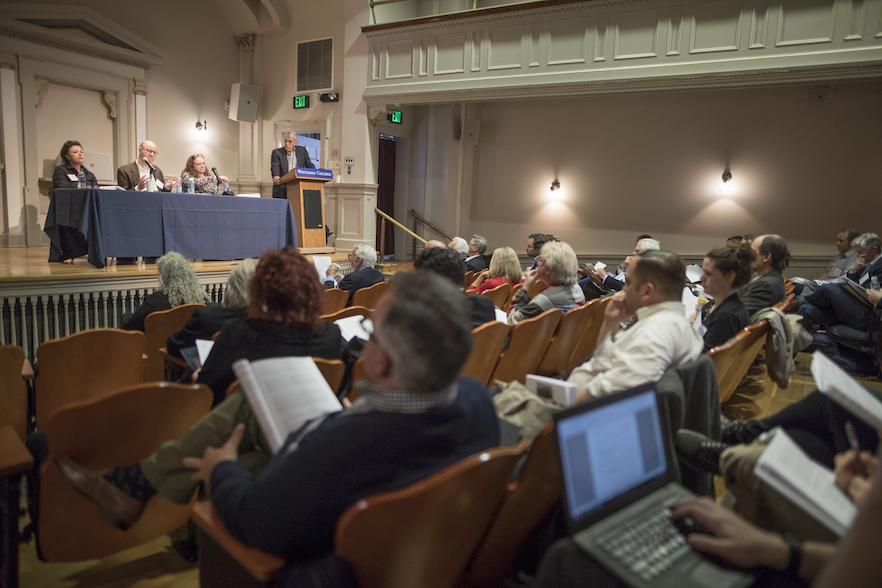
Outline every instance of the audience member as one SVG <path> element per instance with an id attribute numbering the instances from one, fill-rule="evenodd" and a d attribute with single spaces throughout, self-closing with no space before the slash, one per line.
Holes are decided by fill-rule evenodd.
<path id="1" fill-rule="evenodd" d="M 167 191 L 177 183 L 174 179 L 170 178 L 166 180 L 161 169 L 154 162 L 158 153 L 156 145 L 151 141 L 145 140 L 138 146 L 138 156 L 134 162 L 119 167 L 117 171 L 117 184 L 125 190 L 142 191 L 155 191 L 162 190 Z M 154 181 L 151 188 L 150 178 L 152 177 Z M 144 163 L 144 158 L 150 163 Z"/>
<path id="2" fill-rule="evenodd" d="M 592 358 L 574 369 L 567 380 L 579 386 L 578 398 L 580 402 L 631 388 L 644 383 L 658 381 L 667 369 L 680 366 L 696 358 L 703 350 L 703 341 L 686 319 L 681 297 L 685 281 L 685 265 L 677 255 L 668 252 L 648 251 L 634 257 L 628 266 L 625 288 L 613 296 L 605 311 L 604 321 L 599 332 L 597 350 Z M 620 333 L 620 322 L 635 314 L 637 322 Z"/>
<path id="3" fill-rule="evenodd" d="M 515 285 L 522 282 L 522 271 L 515 251 L 509 247 L 496 248 L 492 256 L 489 270 L 485 270 L 476 276 L 469 289 L 481 293 L 505 284 Z"/>
<path id="4" fill-rule="evenodd" d="M 847 229 L 837 234 L 836 245 L 838 253 L 830 262 L 825 273 L 818 276 L 819 280 L 837 279 L 843 276 L 853 269 L 857 254 L 853 248 L 853 242 L 861 234 L 855 229 Z"/>
<path id="5" fill-rule="evenodd" d="M 870 334 L 876 331 L 880 320 L 875 305 L 867 304 L 850 293 L 846 285 L 834 283 L 823 285 L 815 292 L 805 297 L 799 307 L 798 312 L 803 318 L 799 321 L 808 331 L 814 323 L 826 327 L 842 325 Z M 856 253 L 856 259 L 852 270 L 845 274 L 845 277 L 869 289 L 873 277 L 882 278 L 882 266 L 881 260 L 882 242 L 875 233 L 867 233 L 855 238 L 853 247 Z"/>
<path id="6" fill-rule="evenodd" d="M 185 192 L 187 191 L 188 182 L 190 177 L 194 178 L 195 193 L 210 194 L 217 194 L 219 190 L 217 179 L 209 169 L 202 154 L 194 154 L 189 157 L 181 174 L 180 181 Z M 221 182 L 229 182 L 228 177 L 221 175 L 219 177 Z"/>
<path id="7" fill-rule="evenodd" d="M 250 283 L 258 262 L 255 258 L 244 259 L 230 273 L 223 299 L 221 304 L 209 303 L 204 307 L 196 308 L 183 329 L 168 338 L 166 348 L 169 354 L 180 357 L 180 350 L 193 347 L 197 339 L 203 339 L 210 340 L 215 333 L 219 332 L 226 322 L 235 318 L 242 318 L 244 310 L 248 304 Z"/>
<path id="8" fill-rule="evenodd" d="M 328 269 L 325 284 L 326 288 L 338 287 L 350 293 L 346 306 L 351 306 L 354 293 L 358 290 L 385 281 L 383 274 L 374 268 L 377 261 L 377 254 L 375 248 L 363 243 L 354 246 L 352 252 L 348 256 L 352 271 L 345 276 L 341 276 L 339 268 L 333 263 Z"/>
<path id="9" fill-rule="evenodd" d="M 448 245 L 449 249 L 453 250 L 460 255 L 460 256 L 464 261 L 469 255 L 469 245 L 463 238 L 459 237 L 454 237 Z"/>
<path id="10" fill-rule="evenodd" d="M 786 242 L 781 236 L 767 234 L 758 236 L 751 242 L 751 246 L 757 255 L 752 265 L 757 277 L 740 289 L 738 293 L 749 315 L 752 316 L 760 310 L 772 306 L 785 298 L 785 287 L 782 273 L 789 263 L 789 254 Z"/>
<path id="11" fill-rule="evenodd" d="M 293 131 L 287 131 L 284 136 L 284 146 L 273 150 L 271 154 L 271 173 L 273 181 L 272 196 L 276 198 L 287 198 L 287 186 L 281 183 L 281 178 L 296 167 L 305 168 L 314 168 L 306 148 L 297 145 L 297 134 Z"/>
<path id="12" fill-rule="evenodd" d="M 441 241 L 437 240 L 430 240 L 425 243 L 424 249 L 437 248 L 447 248 L 447 245 Z"/>
<path id="13" fill-rule="evenodd" d="M 459 254 L 446 248 L 425 249 L 414 261 L 414 269 L 430 270 L 448 279 L 462 290 L 465 265 Z M 496 320 L 495 306 L 489 298 L 484 296 L 468 296 L 471 323 L 472 327 L 477 327 L 491 321 Z M 515 255 L 515 263 L 517 267 L 517 259 Z"/>
<path id="14" fill-rule="evenodd" d="M 159 287 L 152 293 L 146 296 L 137 309 L 130 315 L 124 315 L 121 329 L 144 331 L 144 322 L 148 315 L 154 312 L 168 310 L 186 304 L 201 304 L 210 302 L 210 298 L 198 281 L 197 277 L 189 262 L 177 252 L 169 252 L 157 259 L 156 264 L 158 272 Z"/>
<path id="15" fill-rule="evenodd" d="M 753 241 L 763 233 L 750 233 L 743 236 L 743 240 L 747 242 L 750 245 L 752 245 Z"/>
<path id="16" fill-rule="evenodd" d="M 755 253 L 750 247 L 739 243 L 736 247 L 728 246 L 714 249 L 708 253 L 703 262 L 701 283 L 703 290 L 714 298 L 701 308 L 702 324 L 704 332 L 704 352 L 723 344 L 749 324 L 749 316 L 736 291 L 750 280 Z"/>
<path id="17" fill-rule="evenodd" d="M 486 265 L 484 261 L 483 256 L 486 251 L 488 244 L 487 240 L 483 236 L 475 234 L 468 244 L 468 255 L 465 259 L 466 267 L 467 271 L 480 272 L 486 269 Z"/>
<path id="18" fill-rule="evenodd" d="M 733 236 L 728 239 L 726 245 L 727 247 L 731 247 L 736 248 L 740 247 L 744 239 L 742 236 L 738 235 L 737 236 Z"/>
<path id="19" fill-rule="evenodd" d="M 660 243 L 656 240 L 645 236 L 636 242 L 632 255 L 628 256 L 619 267 L 615 275 L 611 275 L 602 268 L 595 270 L 588 265 L 584 269 L 591 281 L 611 291 L 619 291 L 623 289 L 625 281 L 625 272 L 636 256 L 641 253 L 647 251 L 656 251 L 660 250 Z"/>
<path id="20" fill-rule="evenodd" d="M 509 324 L 514 325 L 522 320 L 535 317 L 552 308 L 560 308 L 564 313 L 584 302 L 584 296 L 577 284 L 578 263 L 575 253 L 569 244 L 557 241 L 552 241 L 543 245 L 540 255 L 536 257 L 537 269 L 526 271 L 523 286 L 513 299 L 509 320 Z M 537 280 L 542 280 L 548 287 L 531 299 L 530 290 Z"/>
<path id="21" fill-rule="evenodd" d="M 559 241 L 553 234 L 534 233 L 529 235 L 526 247 L 526 253 L 530 259 L 533 259 L 533 263 L 530 269 L 537 269 L 537 264 L 535 258 L 540 255 L 541 249 L 548 242 Z"/>
<path id="22" fill-rule="evenodd" d="M 345 343 L 336 324 L 322 322 L 319 317 L 323 308 L 323 291 L 313 265 L 290 246 L 281 250 L 268 252 L 261 257 L 250 282 L 249 300 L 243 317 L 231 319 L 225 323 L 209 356 L 198 375 L 197 383 L 205 383 L 213 390 L 216 404 L 223 400 L 228 387 L 236 378 L 231 364 L 242 357 L 251 360 L 287 356 L 309 356 L 341 360 Z"/>
<path id="23" fill-rule="evenodd" d="M 84 150 L 79 142 L 74 140 L 69 140 L 64 143 L 60 151 L 60 155 L 64 163 L 54 168 L 53 175 L 53 189 L 58 188 L 67 188 L 76 189 L 78 186 L 78 174 L 82 171 L 84 172 L 86 185 L 88 187 L 97 187 L 98 183 L 94 174 L 86 168 L 83 164 L 85 160 Z"/>
<path id="24" fill-rule="evenodd" d="M 292 432 L 281 450 L 271 457 L 258 448 L 266 446 L 242 394 L 231 396 L 174 442 L 167 443 L 140 464 L 114 469 L 104 477 L 63 457 L 56 462 L 69 483 L 101 505 L 106 516 L 123 528 L 139 518 L 145 501 L 158 491 L 172 501 L 186 505 L 200 480 L 209 486 L 211 498 L 228 532 L 247 545 L 286 557 L 289 566 L 278 583 L 288 586 L 294 573 L 308 573 L 308 566 L 331 563 L 335 529 L 339 516 L 350 506 L 368 495 L 405 487 L 478 452 L 499 444 L 496 412 L 485 388 L 472 380 L 457 378 L 471 348 L 470 326 L 465 318 L 466 296 L 446 280 L 427 271 L 414 271 L 400 277 L 395 289 L 384 296 L 373 315 L 373 333 L 364 350 L 365 366 L 373 385 L 361 387 L 361 397 L 345 410 L 328 416 L 312 430 Z"/>

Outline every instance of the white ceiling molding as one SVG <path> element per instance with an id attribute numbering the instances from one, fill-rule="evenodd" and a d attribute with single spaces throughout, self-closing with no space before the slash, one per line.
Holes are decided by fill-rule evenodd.
<path id="1" fill-rule="evenodd" d="M 290 29 L 290 21 L 284 0 L 211 0 L 226 17 L 236 35 L 248 32 L 267 33 L 286 31 Z"/>
<path id="2" fill-rule="evenodd" d="M 148 69 L 151 65 L 160 64 L 168 58 L 167 54 L 148 42 L 129 32 L 123 27 L 87 7 L 75 5 L 0 4 L 0 34 L 28 41 Z M 68 32 L 64 29 L 75 29 L 90 36 Z"/>

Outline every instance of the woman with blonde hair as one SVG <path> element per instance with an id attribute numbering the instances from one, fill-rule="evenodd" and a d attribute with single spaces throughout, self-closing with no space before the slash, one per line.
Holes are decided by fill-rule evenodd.
<path id="1" fill-rule="evenodd" d="M 153 312 L 168 310 L 185 304 L 204 303 L 210 302 L 210 298 L 198 281 L 197 277 L 190 264 L 182 255 L 176 252 L 170 252 L 157 259 L 156 264 L 159 274 L 159 288 L 151 294 L 145 297 L 143 301 L 133 314 L 123 317 L 122 329 L 144 331 L 144 322 L 147 316 Z"/>
<path id="2" fill-rule="evenodd" d="M 202 154 L 194 154 L 189 157 L 181 174 L 181 183 L 183 191 L 186 192 L 189 178 L 194 177 L 195 193 L 212 194 L 218 194 L 218 182 L 214 175 L 209 169 Z M 220 182 L 228 182 L 229 180 L 226 176 L 220 175 Z"/>
<path id="3" fill-rule="evenodd" d="M 518 258 L 514 250 L 509 247 L 502 247 L 496 249 L 493 253 L 490 264 L 489 269 L 480 272 L 468 289 L 481 293 L 507 283 L 513 286 L 522 282 L 522 272 Z"/>

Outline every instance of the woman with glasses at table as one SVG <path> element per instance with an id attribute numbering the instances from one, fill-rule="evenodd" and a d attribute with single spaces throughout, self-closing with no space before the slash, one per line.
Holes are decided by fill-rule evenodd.
<path id="1" fill-rule="evenodd" d="M 60 156 L 65 163 L 55 167 L 53 174 L 53 189 L 62 188 L 69 188 L 76 189 L 78 186 L 78 175 L 81 170 L 84 171 L 86 187 L 97 187 L 98 183 L 95 175 L 83 165 L 85 160 L 84 151 L 80 143 L 74 140 L 68 140 L 63 145 L 60 152 Z"/>
<path id="2" fill-rule="evenodd" d="M 578 284 L 578 264 L 576 254 L 568 243 L 553 241 L 543 245 L 540 254 L 536 259 L 537 267 L 526 271 L 523 286 L 514 298 L 512 304 L 512 310 L 509 315 L 509 324 L 514 325 L 522 320 L 535 317 L 552 308 L 560 308 L 564 313 L 585 302 L 584 294 Z M 548 287 L 531 299 L 530 291 L 537 280 L 542 280 Z"/>
<path id="3" fill-rule="evenodd" d="M 218 184 L 217 179 L 208 167 L 202 154 L 194 154 L 189 157 L 181 174 L 180 180 L 183 192 L 187 192 L 189 179 L 190 177 L 194 177 L 195 189 L 195 193 L 210 194 L 218 194 Z M 220 182 L 229 182 L 228 177 L 220 175 Z"/>
<path id="4" fill-rule="evenodd" d="M 250 296 L 242 318 L 234 318 L 225 323 L 211 352 L 195 382 L 207 384 L 214 391 L 214 405 L 223 400 L 229 385 L 237 379 L 231 366 L 234 361 L 244 358 L 252 361 L 265 358 L 291 356 L 310 356 L 328 359 L 342 359 L 346 343 L 337 325 L 320 321 L 324 300 L 324 290 L 314 266 L 290 246 L 281 250 L 268 252 L 261 257 L 250 283 Z"/>

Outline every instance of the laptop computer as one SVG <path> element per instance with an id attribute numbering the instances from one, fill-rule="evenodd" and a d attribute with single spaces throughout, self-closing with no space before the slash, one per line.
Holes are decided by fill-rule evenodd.
<path id="1" fill-rule="evenodd" d="M 717 565 L 692 550 L 670 518 L 669 505 L 695 495 L 679 483 L 679 471 L 673 451 L 667 416 L 661 414 L 654 384 L 648 384 L 559 412 L 554 415 L 565 494 L 564 504 L 573 542 L 626 584 L 635 588 L 658 587 L 682 587 L 742 588 L 753 584 L 754 576 Z"/>

